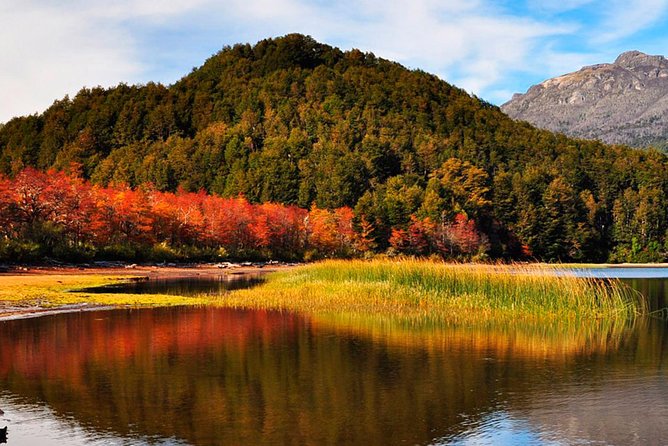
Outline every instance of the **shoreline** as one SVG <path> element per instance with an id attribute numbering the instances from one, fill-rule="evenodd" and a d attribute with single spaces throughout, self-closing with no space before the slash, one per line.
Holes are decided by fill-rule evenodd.
<path id="1" fill-rule="evenodd" d="M 131 280 L 135 278 L 160 279 L 171 279 L 195 277 L 209 278 L 213 277 L 264 274 L 290 269 L 297 265 L 291 264 L 274 264 L 258 266 L 236 266 L 223 268 L 209 264 L 195 264 L 186 266 L 157 266 L 153 265 L 111 266 L 18 266 L 12 269 L 0 272 L 0 292 L 3 287 L 3 282 L 22 280 L 28 281 L 51 277 L 55 283 L 63 283 L 58 279 L 77 278 L 83 278 L 90 279 L 99 277 L 106 280 Z M 59 314 L 83 311 L 95 311 L 127 307 L 133 304 L 108 304 L 96 302 L 84 302 L 57 304 L 45 301 L 37 296 L 29 299 L 3 300 L 0 296 L 0 322 Z M 75 285 L 70 289 L 62 290 L 68 292 L 79 287 Z"/>
<path id="2" fill-rule="evenodd" d="M 668 268 L 668 263 L 619 263 L 615 264 L 609 263 L 584 263 L 580 264 L 576 263 L 553 264 L 545 263 L 535 263 L 538 265 L 550 266 L 554 267 L 573 268 Z M 528 263 L 529 265 L 532 263 Z"/>
<path id="3" fill-rule="evenodd" d="M 43 265 L 20 264 L 16 265 L 0 265 L 0 276 L 33 275 L 41 274 L 48 275 L 104 275 L 139 276 L 143 275 L 151 278 L 162 277 L 168 278 L 202 276 L 206 277 L 233 274 L 245 274 L 277 271 L 296 267 L 308 263 L 273 262 L 265 263 L 261 262 L 253 263 L 249 262 L 235 263 L 224 262 L 219 264 L 205 263 L 156 265 L 128 264 L 121 262 L 100 262 L 104 265 L 83 264 Z M 510 266 L 514 265 L 556 268 L 668 268 L 668 262 L 658 263 L 570 263 L 520 262 L 502 263 L 448 262 L 444 261 L 443 264 L 461 265 L 465 264 L 498 266 L 503 265 Z"/>
<path id="4" fill-rule="evenodd" d="M 249 265 L 240 264 L 226 267 L 220 267 L 213 264 L 194 264 L 169 266 L 153 265 L 139 265 L 131 264 L 124 266 L 118 265 L 104 266 L 52 265 L 20 265 L 9 267 L 5 270 L 0 270 L 0 277 L 7 276 L 52 275 L 66 275 L 145 276 L 151 278 L 163 277 L 168 278 L 203 276 L 203 277 L 270 272 L 292 268 L 299 265 L 291 263 L 278 263 L 262 265 L 255 264 Z"/>
<path id="5" fill-rule="evenodd" d="M 0 322 L 12 320 L 46 316 L 72 312 L 105 310 L 117 308 L 182 305 L 207 305 L 207 301 L 193 302 L 191 298 L 182 297 L 180 301 L 170 300 L 158 301 L 136 295 L 125 295 L 126 299 L 119 298 L 118 302 L 101 300 L 88 295 L 85 291 L 70 293 L 70 291 L 108 284 L 120 280 L 146 279 L 207 278 L 229 276 L 263 274 L 292 269 L 299 265 L 282 263 L 260 264 L 227 264 L 149 265 L 127 265 L 115 264 L 109 265 L 51 265 L 17 266 L 0 272 Z M 520 265 L 532 265 L 538 268 L 668 268 L 668 263 L 654 264 L 565 264 L 532 263 L 528 262 Z M 35 292 L 24 297 L 16 297 L 32 285 L 41 286 L 43 291 L 48 288 L 73 297 L 78 295 L 79 299 L 66 299 L 61 302 L 50 299 L 45 293 Z M 10 297 L 3 299 L 2 294 L 3 290 Z M 84 285 L 73 285 L 78 281 Z"/>
<path id="6" fill-rule="evenodd" d="M 13 320 L 28 319 L 69 313 L 82 312 L 100 311 L 117 309 L 123 307 L 105 305 L 91 304 L 74 304 L 72 305 L 65 305 L 53 308 L 38 307 L 10 308 L 8 312 L 6 308 L 0 308 L 0 323 Z"/>

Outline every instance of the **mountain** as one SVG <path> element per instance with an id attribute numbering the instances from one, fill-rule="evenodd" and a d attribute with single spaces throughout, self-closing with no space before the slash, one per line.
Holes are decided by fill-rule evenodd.
<path id="1" fill-rule="evenodd" d="M 636 51 L 622 53 L 613 63 L 588 66 L 576 72 L 557 77 L 531 87 L 525 94 L 517 94 L 500 108 L 512 118 L 529 122 L 538 127 L 580 138 L 597 139 L 608 143 L 623 144 L 639 147 L 652 145 L 662 147 L 668 144 L 668 60 L 661 56 L 652 56 Z"/>
<path id="2" fill-rule="evenodd" d="M 278 202 L 308 208 L 354 207 L 357 231 L 378 251 L 405 243 L 416 253 L 434 252 L 422 234 L 449 227 L 445 223 L 470 221 L 489 240 L 488 253 L 493 256 L 529 256 L 557 260 L 645 260 L 667 258 L 668 202 L 668 159 L 662 154 L 567 137 L 512 120 L 499 109 L 429 74 L 356 50 L 342 51 L 297 33 L 282 37 L 226 47 L 170 87 L 158 84 L 82 89 L 75 97 L 58 100 L 42 114 L 15 118 L 0 128 L 0 173 L 13 178 L 26 167 L 75 169 L 96 185 L 125 184 L 167 191 L 204 191 L 226 197 L 244 196 L 252 202 Z M 436 242 L 447 247 L 447 233 L 442 231 Z"/>

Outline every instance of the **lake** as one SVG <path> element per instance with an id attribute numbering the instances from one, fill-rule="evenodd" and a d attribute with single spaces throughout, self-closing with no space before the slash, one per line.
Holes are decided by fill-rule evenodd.
<path id="1" fill-rule="evenodd" d="M 618 279 L 639 292 L 648 300 L 650 312 L 668 308 L 668 267 L 608 267 L 606 268 L 575 268 L 563 271 L 581 277 L 592 277 L 604 279 Z"/>
<path id="2" fill-rule="evenodd" d="M 668 324 L 659 319 L 645 319 L 624 325 L 608 326 L 603 323 L 541 327 L 511 326 L 455 326 L 427 320 L 410 324 L 379 318 L 353 318 L 337 315 L 309 318 L 283 312 L 179 307 L 173 308 L 112 310 L 61 314 L 46 317 L 0 322 L 0 422 L 0 426 L 9 425 L 9 445 L 154 444 L 168 445 L 335 444 L 391 445 L 396 444 L 666 444 L 668 425 Z M 650 296 L 653 307 L 665 301 L 666 277 L 627 278 L 629 284 Z"/>
<path id="3" fill-rule="evenodd" d="M 253 287 L 265 281 L 262 273 L 255 274 L 238 274 L 214 276 L 193 276 L 166 278 L 141 278 L 137 280 L 96 287 L 86 288 L 86 292 L 99 293 L 153 294 L 168 294 L 186 296 L 201 294 L 217 294 L 235 290 Z"/>

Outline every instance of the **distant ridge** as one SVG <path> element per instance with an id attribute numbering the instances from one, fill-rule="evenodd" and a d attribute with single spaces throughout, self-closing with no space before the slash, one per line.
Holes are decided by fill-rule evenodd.
<path id="1" fill-rule="evenodd" d="M 517 94 L 500 108 L 513 118 L 526 121 L 538 127 L 576 137 L 601 140 L 608 143 L 620 143 L 638 147 L 653 146 L 666 147 L 668 140 L 668 60 L 662 56 L 645 54 L 639 51 L 630 51 L 620 54 L 615 62 L 584 67 L 578 71 L 550 79 L 532 87 L 524 94 Z"/>

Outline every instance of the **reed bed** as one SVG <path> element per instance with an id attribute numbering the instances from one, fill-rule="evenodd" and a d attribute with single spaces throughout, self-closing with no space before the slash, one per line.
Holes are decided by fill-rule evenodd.
<path id="1" fill-rule="evenodd" d="M 509 321 L 517 320 L 534 321 L 556 320 L 569 321 L 596 319 L 629 319 L 647 312 L 641 296 L 617 281 L 575 277 L 557 273 L 556 269 L 543 266 L 465 264 L 447 264 L 429 261 L 405 259 L 396 261 L 388 260 L 358 261 L 327 261 L 276 274 L 264 285 L 254 289 L 237 291 L 224 298 L 222 304 L 240 307 L 277 308 L 312 313 L 336 313 L 385 314 L 420 319 L 427 317 L 460 322 Z"/>

